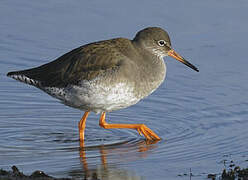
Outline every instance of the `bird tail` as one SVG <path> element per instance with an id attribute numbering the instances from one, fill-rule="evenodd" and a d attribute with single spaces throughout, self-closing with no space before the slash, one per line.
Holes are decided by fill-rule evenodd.
<path id="1" fill-rule="evenodd" d="M 8 71 L 7 76 L 19 81 L 27 84 L 35 86 L 39 86 L 40 84 L 40 82 L 36 80 L 32 79 L 28 77 L 25 70 L 23 71 L 19 71 L 9 72 Z"/>

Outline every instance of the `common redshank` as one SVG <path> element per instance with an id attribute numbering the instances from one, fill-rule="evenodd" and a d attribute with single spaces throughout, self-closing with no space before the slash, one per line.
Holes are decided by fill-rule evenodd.
<path id="1" fill-rule="evenodd" d="M 10 72 L 6 75 L 17 80 L 34 86 L 42 90 L 48 94 L 62 101 L 65 105 L 85 111 L 85 112 L 78 124 L 80 141 L 84 141 L 84 132 L 87 118 L 90 111 L 97 113 L 101 113 L 99 124 L 102 127 L 107 129 L 116 128 L 127 128 L 137 130 L 140 135 L 144 135 L 147 140 L 160 140 L 159 136 L 143 124 L 108 124 L 105 120 L 106 112 L 110 112 L 116 110 L 128 107 L 135 104 L 150 94 L 158 88 L 165 79 L 166 71 L 166 66 L 162 57 L 170 56 L 188 66 L 198 72 L 197 68 L 186 60 L 172 49 L 170 39 L 168 33 L 164 30 L 158 27 L 148 27 L 138 32 L 133 40 L 122 38 L 118 38 L 96 42 L 84 45 L 73 50 L 63 55 L 52 62 L 33 68 L 20 71 Z"/>

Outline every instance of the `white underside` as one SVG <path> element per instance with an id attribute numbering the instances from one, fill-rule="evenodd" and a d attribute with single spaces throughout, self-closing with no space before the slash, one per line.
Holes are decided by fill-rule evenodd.
<path id="1" fill-rule="evenodd" d="M 61 100 L 65 104 L 72 107 L 80 109 L 86 111 L 92 111 L 96 113 L 105 112 L 109 112 L 115 110 L 122 109 L 137 103 L 140 99 L 134 96 L 133 87 L 124 83 L 120 83 L 109 86 L 105 86 L 100 84 L 96 81 L 82 81 L 80 86 L 75 85 L 64 88 L 47 87 L 41 89 L 43 90 L 52 96 Z"/>

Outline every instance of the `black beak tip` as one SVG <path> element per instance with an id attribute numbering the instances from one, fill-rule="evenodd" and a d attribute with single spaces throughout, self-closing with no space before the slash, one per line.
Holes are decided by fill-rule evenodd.
<path id="1" fill-rule="evenodd" d="M 185 59 L 185 65 L 186 65 L 191 68 L 197 72 L 199 72 L 198 68 L 193 65 L 187 61 Z"/>
<path id="2" fill-rule="evenodd" d="M 194 65 L 190 63 L 186 60 L 183 58 L 184 62 L 183 63 L 197 72 L 199 72 L 198 68 L 194 66 Z"/>
<path id="3" fill-rule="evenodd" d="M 197 72 L 199 72 L 198 67 L 197 69 L 196 66 L 194 70 Z"/>

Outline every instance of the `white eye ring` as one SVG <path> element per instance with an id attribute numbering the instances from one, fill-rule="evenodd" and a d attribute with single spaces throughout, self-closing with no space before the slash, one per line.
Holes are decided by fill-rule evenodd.
<path id="1" fill-rule="evenodd" d="M 165 46 L 166 44 L 167 43 L 163 40 L 159 40 L 158 43 L 159 46 Z"/>

